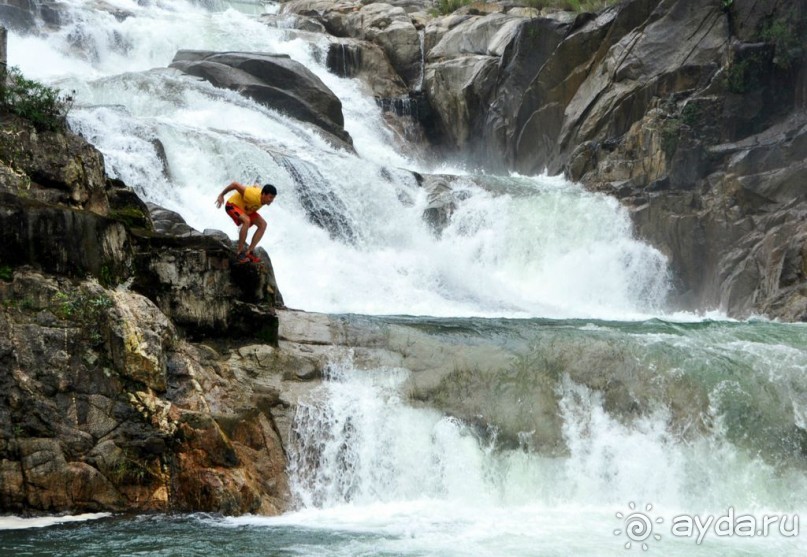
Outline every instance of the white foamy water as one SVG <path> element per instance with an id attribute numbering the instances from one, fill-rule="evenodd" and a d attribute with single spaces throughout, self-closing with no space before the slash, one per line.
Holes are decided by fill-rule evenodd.
<path id="1" fill-rule="evenodd" d="M 30 517 L 30 518 L 14 516 L 0 516 L 0 530 L 17 530 L 35 528 L 44 528 L 60 524 L 78 523 L 102 519 L 112 515 L 109 513 L 85 513 L 76 515 L 52 516 Z"/>
<path id="2" fill-rule="evenodd" d="M 225 523 L 255 527 L 301 527 L 316 532 L 348 533 L 352 541 L 337 545 L 332 555 L 368 554 L 529 556 L 534 555 L 624 555 L 624 544 L 633 540 L 637 551 L 645 543 L 666 555 L 798 555 L 807 548 L 798 521 L 804 515 L 807 480 L 802 471 L 775 468 L 756 455 L 730 444 L 719 429 L 709 434 L 684 440 L 670 428 L 669 407 L 627 422 L 605 412 L 601 394 L 564 379 L 558 389 L 567 455 L 545 456 L 523 450 L 496 450 L 460 421 L 425 408 L 413 408 L 401 399 L 399 388 L 409 373 L 401 369 L 356 370 L 348 357 L 331 366 L 321 397 L 300 406 L 295 420 L 290 469 L 298 510 L 277 518 L 235 518 Z M 764 516 L 782 516 L 786 521 L 781 532 L 774 528 L 765 538 L 720 535 L 705 529 L 699 545 L 696 531 L 692 537 L 672 533 L 672 523 L 683 515 L 718 518 L 745 515 L 761 522 Z M 655 537 L 637 543 L 624 533 L 636 512 L 653 520 Z"/>
<path id="3" fill-rule="evenodd" d="M 486 177 L 467 175 L 461 177 L 455 212 L 443 235 L 436 234 L 421 216 L 429 201 L 410 170 L 427 171 L 425 162 L 408 159 L 371 96 L 357 80 L 338 78 L 323 67 L 328 41 L 322 37 L 292 38 L 287 29 L 267 27 L 244 3 L 214 12 L 186 2 L 115 2 L 111 4 L 130 15 L 117 18 L 92 4 L 74 0 L 60 30 L 41 29 L 38 37 L 10 34 L 9 60 L 27 75 L 76 92 L 77 102 L 70 115 L 70 124 L 103 151 L 109 175 L 124 180 L 144 197 L 181 213 L 195 229 L 218 228 L 235 238 L 235 227 L 213 203 L 218 192 L 232 179 L 275 183 L 281 192 L 276 203 L 262 212 L 271 226 L 261 244 L 271 255 L 286 305 L 313 311 L 450 316 L 589 316 L 632 319 L 661 313 L 668 286 L 664 257 L 633 238 L 627 213 L 613 200 L 585 192 L 561 179 L 542 177 L 500 178 L 496 189 L 485 186 Z M 287 54 L 314 72 L 342 101 L 346 128 L 353 137 L 357 155 L 331 147 L 315 130 L 229 91 L 221 90 L 166 68 L 179 49 L 244 50 Z"/>

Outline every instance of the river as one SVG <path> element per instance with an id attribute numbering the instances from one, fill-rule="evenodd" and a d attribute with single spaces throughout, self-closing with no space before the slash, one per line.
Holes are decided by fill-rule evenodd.
<path id="1" fill-rule="evenodd" d="M 288 460 L 296 508 L 280 517 L 162 516 L 92 516 L 31 520 L 0 517 L 0 553 L 11 555 L 160 555 L 507 556 L 624 555 L 645 550 L 666 555 L 804 555 L 807 545 L 797 523 L 807 508 L 807 326 L 756 319 L 738 323 L 713 310 L 691 315 L 668 306 L 671 278 L 663 254 L 634 237 L 628 213 L 617 201 L 553 176 L 489 176 L 457 163 L 436 160 L 402 144 L 359 82 L 338 77 L 325 69 L 326 38 L 294 34 L 276 17 L 272 27 L 258 17 L 280 10 L 274 2 L 167 2 L 112 0 L 105 3 L 129 14 L 118 18 L 89 1 L 65 0 L 67 18 L 58 30 L 42 26 L 36 35 L 9 34 L 9 61 L 27 76 L 76 93 L 69 123 L 103 152 L 108 173 L 132 186 L 142 197 L 178 212 L 194 227 L 236 233 L 227 216 L 213 205 L 217 194 L 230 180 L 272 182 L 280 192 L 274 204 L 262 211 L 270 226 L 261 245 L 269 252 L 285 302 L 290 307 L 408 326 L 446 342 L 486 343 L 520 356 L 510 374 L 491 376 L 474 369 L 452 378 L 493 414 L 519 421 L 539 392 L 552 400 L 559 442 L 550 449 L 534 442 L 535 432 L 527 428 L 505 440 L 493 419 L 482 425 L 453 417 L 429 404 L 413 403 L 404 393 L 414 371 L 402 369 L 357 370 L 349 358 L 335 359 L 318 401 L 299 406 Z M 356 154 L 334 148 L 310 127 L 242 97 L 167 68 L 178 49 L 240 50 L 284 53 L 308 67 L 340 98 Z M 454 175 L 457 210 L 439 235 L 422 219 L 429 200 L 412 172 Z M 316 212 L 339 216 L 332 227 L 317 225 Z"/>

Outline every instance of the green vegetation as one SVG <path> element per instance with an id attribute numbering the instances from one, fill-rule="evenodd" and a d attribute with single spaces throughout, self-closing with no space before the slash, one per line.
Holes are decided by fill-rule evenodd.
<path id="1" fill-rule="evenodd" d="M 532 7 L 537 9 L 550 8 L 562 9 L 579 13 L 588 12 L 596 12 L 612 5 L 616 4 L 619 0 L 521 0 L 523 4 L 528 7 Z"/>
<path id="2" fill-rule="evenodd" d="M 439 14 L 449 14 L 466 5 L 471 4 L 474 0 L 439 0 L 436 4 L 436 9 Z"/>
<path id="3" fill-rule="evenodd" d="M 0 268 L 0 279 L 6 282 L 10 282 L 13 277 L 13 268 L 7 265 L 2 265 Z"/>
<path id="4" fill-rule="evenodd" d="M 781 79 L 784 74 L 794 75 L 797 68 L 807 53 L 807 12 L 792 9 L 786 14 L 781 13 L 776 17 L 770 17 L 762 22 L 753 41 L 760 43 L 767 43 L 767 47 L 763 48 L 758 47 L 749 52 L 737 51 L 726 72 L 726 87 L 731 93 L 744 94 L 774 83 L 770 79 Z"/>
<path id="5" fill-rule="evenodd" d="M 736 60 L 728 67 L 726 77 L 728 90 L 733 93 L 742 94 L 746 93 L 760 85 L 765 69 L 766 62 L 758 55 L 751 55 L 741 60 Z"/>
<path id="6" fill-rule="evenodd" d="M 789 70 L 794 66 L 796 61 L 800 60 L 804 54 L 804 42 L 805 38 L 804 23 L 792 14 L 792 17 L 773 20 L 764 25 L 760 35 L 763 40 L 773 45 L 774 49 L 774 56 L 772 61 L 774 66 L 782 70 Z"/>
<path id="7" fill-rule="evenodd" d="M 66 128 L 66 117 L 74 99 L 70 96 L 62 96 L 58 90 L 24 77 L 18 68 L 14 67 L 7 70 L 6 80 L 0 80 L 0 110 L 15 114 L 32 122 L 38 131 L 54 131 Z"/>
<path id="8" fill-rule="evenodd" d="M 681 118 L 683 123 L 691 127 L 696 127 L 700 122 L 703 117 L 703 113 L 702 106 L 696 102 L 690 102 L 685 105 L 681 112 Z"/>
<path id="9" fill-rule="evenodd" d="M 61 319 L 81 323 L 86 333 L 84 338 L 93 346 L 99 345 L 104 342 L 98 325 L 106 312 L 114 303 L 105 293 L 94 295 L 81 291 L 75 291 L 70 293 L 58 292 L 53 296 L 51 309 L 56 316 Z"/>
<path id="10" fill-rule="evenodd" d="M 144 485 L 147 478 L 154 475 L 139 462 L 127 456 L 123 456 L 112 468 L 108 473 L 113 482 L 118 485 L 125 484 Z"/>
<path id="11" fill-rule="evenodd" d="M 55 303 L 54 313 L 61 319 L 93 322 L 97 322 L 102 312 L 113 305 L 112 301 L 106 294 L 102 294 L 95 296 L 91 296 L 81 291 L 68 294 L 61 292 L 55 294 L 53 300 Z"/>
<path id="12" fill-rule="evenodd" d="M 531 7 L 536 9 L 549 8 L 561 9 L 578 13 L 587 12 L 595 12 L 612 5 L 616 4 L 619 0 L 521 0 L 520 4 L 527 7 Z M 436 12 L 440 14 L 448 14 L 453 12 L 462 7 L 469 5 L 482 5 L 486 1 L 474 0 L 438 0 L 436 4 Z"/>
<path id="13" fill-rule="evenodd" d="M 115 281 L 114 280 L 114 275 L 109 265 L 105 264 L 101 267 L 98 279 L 101 284 L 106 287 L 113 286 Z"/>
<path id="14" fill-rule="evenodd" d="M 149 217 L 138 207 L 130 206 L 132 207 L 127 207 L 110 210 L 109 217 L 121 222 L 129 228 L 147 228 L 149 225 Z"/>

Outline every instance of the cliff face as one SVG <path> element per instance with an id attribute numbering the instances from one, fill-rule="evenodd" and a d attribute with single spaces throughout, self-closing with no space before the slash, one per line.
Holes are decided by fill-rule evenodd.
<path id="1" fill-rule="evenodd" d="M 788 320 L 807 320 L 807 229 L 805 225 L 805 109 L 803 88 L 807 69 L 801 45 L 807 25 L 803 3 L 768 1 L 725 3 L 672 0 L 635 0 L 608 9 L 596 17 L 581 15 L 569 24 L 552 26 L 550 42 L 540 20 L 524 24 L 502 59 L 488 113 L 479 117 L 480 134 L 507 167 L 522 172 L 561 172 L 591 188 L 614 194 L 632 209 L 637 233 L 669 256 L 677 283 L 676 306 L 688 309 L 718 308 L 737 318 L 759 313 Z M 538 70 L 526 86 L 520 59 L 530 59 Z"/>
<path id="2" fill-rule="evenodd" d="M 807 321 L 807 214 L 805 112 L 803 85 L 807 70 L 801 45 L 807 24 L 803 4 L 772 2 L 737 3 L 727 10 L 707 3 L 698 7 L 663 1 L 644 25 L 621 40 L 608 56 L 622 56 L 612 71 L 590 79 L 603 94 L 586 101 L 586 124 L 568 127 L 579 130 L 566 158 L 558 157 L 570 177 L 619 197 L 632 208 L 638 233 L 669 255 L 678 281 L 679 305 L 688 308 L 719 308 L 738 318 L 758 313 L 787 320 Z M 618 118 L 603 99 L 623 87 L 635 87 L 636 81 L 649 84 L 628 106 L 633 113 L 629 118 Z M 704 35 L 676 52 L 664 47 L 655 55 L 646 43 L 672 44 L 688 29 L 704 29 Z M 622 122 L 617 129 L 598 131 L 589 125 L 593 122 Z M 659 71 L 651 62 L 661 56 L 676 61 Z M 630 99 L 622 95 L 622 105 Z"/>
<path id="3" fill-rule="evenodd" d="M 177 217 L 155 208 L 150 211 L 128 188 L 106 180 L 101 154 L 71 133 L 39 132 L 23 120 L 5 117 L 0 134 L 0 338 L 0 509 L 7 512 L 45 511 L 152 510 L 277 513 L 289 502 L 284 453 L 272 412 L 280 403 L 278 392 L 265 377 L 258 377 L 259 361 L 230 353 L 230 342 L 240 346 L 256 341 L 266 355 L 277 345 L 277 321 L 273 307 L 281 303 L 267 257 L 263 268 L 232 268 L 230 240 L 195 233 Z"/>

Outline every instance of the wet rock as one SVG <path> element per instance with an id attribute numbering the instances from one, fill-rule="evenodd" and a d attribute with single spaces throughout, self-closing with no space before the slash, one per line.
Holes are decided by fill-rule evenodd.
<path id="1" fill-rule="evenodd" d="M 235 90 L 269 107 L 285 113 L 299 120 L 311 123 L 339 140 L 340 144 L 352 145 L 352 140 L 344 128 L 344 120 L 340 101 L 321 80 L 301 64 L 284 55 L 264 53 L 195 51 L 181 50 L 175 56 L 170 66 L 184 72 L 204 79 L 216 86 Z"/>

